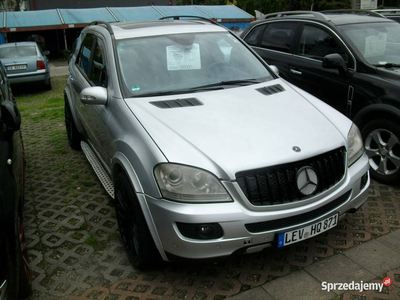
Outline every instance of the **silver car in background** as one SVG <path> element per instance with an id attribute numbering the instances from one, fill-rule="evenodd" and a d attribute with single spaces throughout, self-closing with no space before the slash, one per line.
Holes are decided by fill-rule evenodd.
<path id="1" fill-rule="evenodd" d="M 164 260 L 209 258 L 260 251 L 268 247 L 283 247 L 315 236 L 336 226 L 346 213 L 354 212 L 366 201 L 369 183 L 368 161 L 358 129 L 349 119 L 314 97 L 283 80 L 239 38 L 225 28 L 207 20 L 161 20 L 157 21 L 117 23 L 95 22 L 83 30 L 69 64 L 70 73 L 65 90 L 65 120 L 69 143 L 73 149 L 82 149 L 108 192 L 114 199 L 119 230 L 128 255 L 134 266 L 141 268 L 156 264 L 160 257 Z"/>
<path id="2" fill-rule="evenodd" d="M 6 71 L 7 76 L 11 84 L 22 83 L 41 83 L 46 89 L 51 90 L 51 85 L 50 72 L 48 59 L 46 55 L 49 55 L 49 51 L 44 51 L 38 46 L 36 42 L 14 42 L 0 45 L 0 59 Z"/>

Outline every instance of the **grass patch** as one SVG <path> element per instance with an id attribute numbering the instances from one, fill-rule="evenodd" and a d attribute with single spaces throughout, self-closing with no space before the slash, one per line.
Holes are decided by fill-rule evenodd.
<path id="1" fill-rule="evenodd" d="M 28 114 L 23 116 L 23 119 L 28 120 L 34 121 L 49 120 L 53 120 L 59 118 L 63 118 L 64 116 L 64 107 L 59 107 L 59 108 L 44 110 L 37 113 Z"/>
<path id="2" fill-rule="evenodd" d="M 104 250 L 107 246 L 107 241 L 99 241 L 93 234 L 89 233 L 89 236 L 85 241 L 86 244 L 94 248 L 94 250 L 99 251 Z"/>
<path id="3" fill-rule="evenodd" d="M 19 86 L 12 86 L 13 92 L 17 100 L 17 104 L 20 111 L 22 112 L 38 110 L 48 108 L 60 107 L 64 105 L 64 100 L 63 91 L 66 85 L 67 75 L 63 76 L 51 77 L 52 85 L 52 90 L 46 91 L 41 90 L 36 86 L 29 86 L 23 89 Z"/>
<path id="4" fill-rule="evenodd" d="M 53 153 L 58 154 L 63 154 L 67 153 L 66 147 L 67 149 L 68 144 L 66 136 L 66 131 L 63 129 L 58 129 L 60 130 L 55 130 L 51 132 L 50 136 L 50 140 L 54 148 Z"/>

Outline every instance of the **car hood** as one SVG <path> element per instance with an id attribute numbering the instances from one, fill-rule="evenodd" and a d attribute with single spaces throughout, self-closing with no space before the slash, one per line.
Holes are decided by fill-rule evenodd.
<path id="1" fill-rule="evenodd" d="M 280 79 L 264 83 L 242 87 L 174 96 L 126 99 L 127 104 L 169 161 L 198 167 L 209 170 L 222 179 L 234 180 L 236 172 L 301 160 L 346 145 L 345 137 L 347 133 L 341 132 L 320 110 L 328 110 L 330 116 L 339 116 L 338 120 L 344 120 L 345 127 L 348 132 L 351 123 L 341 114 L 322 104 L 315 98 L 307 99 Z M 178 99 L 188 99 L 193 103 L 200 101 L 199 105 L 182 107 L 162 108 L 156 106 L 156 101 L 174 101 Z M 268 96 L 261 93 L 260 88 L 276 85 L 280 84 L 285 90 Z M 294 152 L 293 147 L 299 147 L 302 151 Z M 312 101 L 317 101 L 317 107 Z"/>
<path id="2" fill-rule="evenodd" d="M 399 84 L 400 78 L 400 68 L 396 68 L 376 68 L 378 73 L 379 74 L 381 78 L 392 81 L 393 82 L 397 84 Z"/>

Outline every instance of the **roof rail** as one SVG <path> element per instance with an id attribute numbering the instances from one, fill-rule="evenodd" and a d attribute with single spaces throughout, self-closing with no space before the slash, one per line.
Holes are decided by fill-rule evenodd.
<path id="1" fill-rule="evenodd" d="M 395 9 L 374 9 L 370 10 L 378 13 L 400 13 L 400 9 L 399 9 L 393 8 Z"/>
<path id="2" fill-rule="evenodd" d="M 328 21 L 331 20 L 328 18 L 323 14 L 319 12 L 311 11 L 285 11 L 283 12 L 279 12 L 267 14 L 265 17 L 265 19 L 275 17 L 295 16 L 298 15 L 313 15 L 315 18 Z"/>
<path id="3" fill-rule="evenodd" d="M 383 15 L 371 10 L 353 9 L 338 9 L 336 10 L 329 10 L 321 11 L 321 13 L 346 13 L 359 14 L 363 14 L 365 15 L 378 17 L 385 18 Z"/>
<path id="4" fill-rule="evenodd" d="M 180 20 L 180 18 L 189 18 L 203 20 L 208 21 L 213 24 L 220 26 L 222 26 L 213 19 L 203 17 L 199 16 L 185 15 L 174 15 L 172 16 L 165 16 L 158 19 L 161 20 L 174 18 L 172 19 L 176 20 Z"/>
<path id="5" fill-rule="evenodd" d="M 106 29 L 109 31 L 110 35 L 114 35 L 111 25 L 108 22 L 104 21 L 94 21 L 89 24 L 90 25 L 105 25 Z"/>

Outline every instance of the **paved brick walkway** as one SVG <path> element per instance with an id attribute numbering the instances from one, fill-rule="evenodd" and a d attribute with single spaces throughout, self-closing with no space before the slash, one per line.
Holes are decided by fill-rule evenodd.
<path id="1" fill-rule="evenodd" d="M 177 263 L 160 265 L 158 269 L 145 272 L 134 269 L 129 263 L 119 237 L 113 202 L 102 187 L 82 152 L 73 151 L 68 147 L 62 114 L 63 108 L 55 108 L 60 111 L 60 116 L 50 121 L 23 119 L 23 134 L 27 161 L 25 226 L 33 276 L 33 294 L 30 299 L 35 300 L 72 299 L 76 300 L 97 299 L 117 300 L 140 299 L 223 299 L 261 285 L 283 276 L 297 271 L 355 246 L 387 234 L 400 228 L 400 188 L 373 183 L 369 191 L 370 198 L 356 214 L 347 216 L 336 228 L 315 238 L 281 249 L 268 249 L 263 252 L 245 256 L 235 256 L 220 260 L 198 263 Z M 352 299 L 346 293 L 343 299 Z"/>

